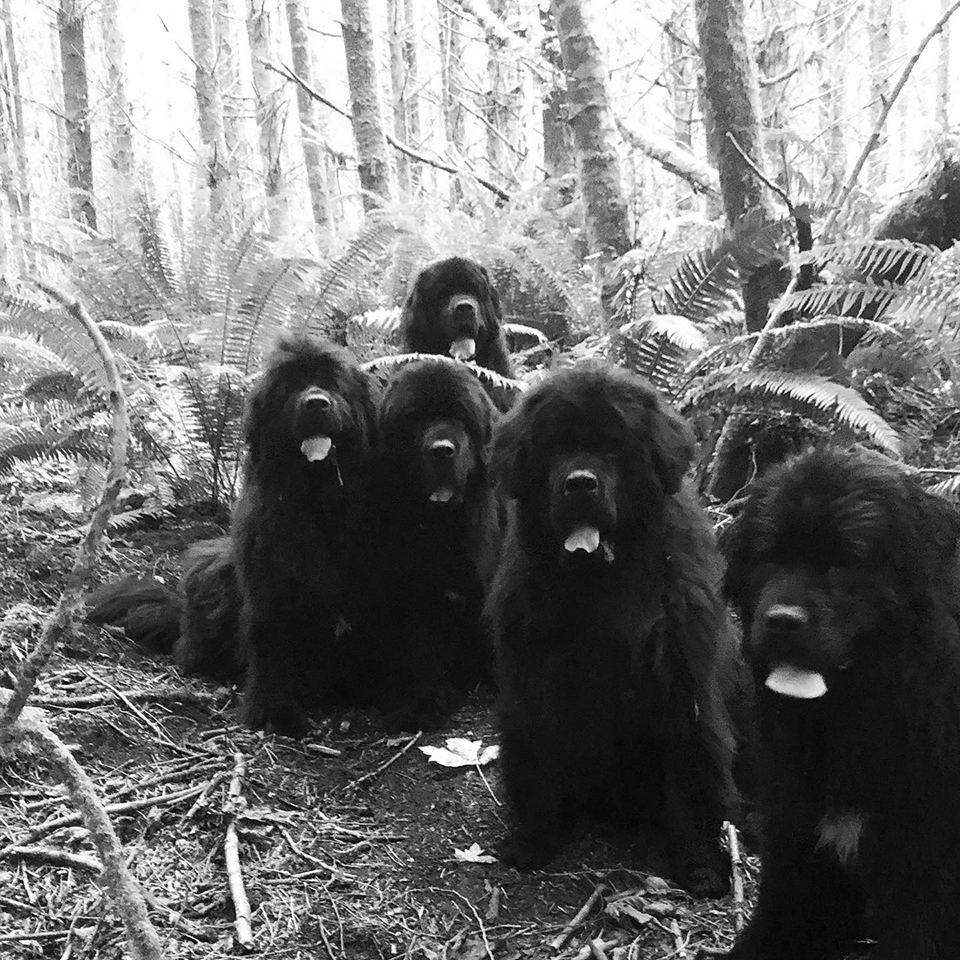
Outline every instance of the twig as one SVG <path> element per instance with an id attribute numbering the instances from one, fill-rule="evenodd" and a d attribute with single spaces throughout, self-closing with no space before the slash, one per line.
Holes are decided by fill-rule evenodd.
<path id="1" fill-rule="evenodd" d="M 216 933 L 203 929 L 185 917 L 179 912 L 158 900 L 151 892 L 144 890 L 144 897 L 151 910 L 160 915 L 170 925 L 196 940 L 204 942 L 215 942 L 218 938 Z"/>
<path id="2" fill-rule="evenodd" d="M 234 754 L 234 770 L 224 808 L 230 815 L 224 843 L 224 851 L 229 888 L 235 914 L 234 927 L 238 946 L 245 952 L 252 952 L 254 947 L 250 916 L 251 912 L 250 905 L 245 889 L 241 869 L 239 851 L 239 840 L 237 830 L 237 819 L 245 807 L 245 801 L 241 794 L 242 782 L 246 772 L 244 757 L 240 752 Z"/>
<path id="3" fill-rule="evenodd" d="M 181 826 L 190 819 L 207 803 L 212 792 L 227 776 L 226 771 L 218 771 L 203 787 L 197 798 L 190 808 L 183 816 L 180 821 Z"/>
<path id="4" fill-rule="evenodd" d="M 60 866 L 77 869 L 89 870 L 99 874 L 102 870 L 102 864 L 94 858 L 80 854 L 75 854 L 53 848 L 45 847 L 17 845 L 7 848 L 8 859 L 20 859 L 32 861 L 54 866 Z"/>
<path id="5" fill-rule="evenodd" d="M 325 929 L 322 918 L 318 917 L 319 930 L 324 947 L 331 960 L 336 960 L 336 955 L 333 950 Z"/>
<path id="6" fill-rule="evenodd" d="M 338 866 L 329 864 L 305 852 L 298 846 L 289 832 L 285 827 L 279 827 L 280 831 L 295 854 L 308 862 L 313 864 L 327 871 L 337 879 L 351 880 L 356 879 L 345 872 Z"/>
<path id="7" fill-rule="evenodd" d="M 608 950 L 613 949 L 619 946 L 621 942 L 618 938 L 605 941 L 599 939 L 595 941 L 590 939 L 587 944 L 580 949 L 575 956 L 573 960 L 589 960 L 596 955 L 594 950 L 598 949 L 602 952 Z"/>
<path id="8" fill-rule="evenodd" d="M 15 746 L 36 747 L 56 765 L 75 804 L 79 807 L 83 821 L 98 852 L 103 866 L 102 879 L 124 924 L 130 956 L 135 960 L 161 960 L 161 945 L 156 931 L 148 917 L 146 907 L 137 882 L 125 863 L 120 844 L 108 815 L 98 797 L 93 783 L 63 743 L 47 726 L 40 710 L 24 706 L 8 729 Z M 12 697 L 7 691 L 0 691 L 0 703 Z"/>
<path id="9" fill-rule="evenodd" d="M 587 900 L 580 909 L 557 936 L 550 942 L 550 946 L 556 950 L 562 949 L 577 928 L 581 926 L 593 908 L 607 890 L 607 886 L 601 883 L 597 885 Z"/>
<path id="10" fill-rule="evenodd" d="M 104 805 L 104 811 L 109 814 L 119 814 L 131 812 L 148 807 L 170 804 L 194 795 L 202 790 L 203 786 L 196 786 L 182 790 L 136 800 Z M 52 831 L 84 823 L 85 818 L 79 812 L 47 820 L 31 830 L 13 846 L 27 844 Z M 8 846 L 0 849 L 0 858 L 5 857 L 12 847 Z"/>
<path id="11" fill-rule="evenodd" d="M 595 960 L 608 960 L 607 955 L 605 951 L 601 940 L 598 937 L 596 940 L 591 938 L 587 942 L 591 957 Z"/>
<path id="12" fill-rule="evenodd" d="M 31 933 L 26 932 L 11 934 L 4 934 L 0 935 L 0 942 L 19 942 L 33 940 L 44 940 L 68 937 L 72 931 L 69 927 L 62 930 L 52 931 L 39 931 Z"/>
<path id="13" fill-rule="evenodd" d="M 737 933 L 742 931 L 744 924 L 744 898 L 743 867 L 738 835 L 736 826 L 730 822 L 726 822 L 726 831 L 731 861 L 731 869 L 734 904 L 734 926 Z"/>
<path id="14" fill-rule="evenodd" d="M 347 784 L 345 788 L 346 792 L 351 792 L 355 790 L 362 784 L 377 777 L 410 750 L 415 743 L 422 737 L 422 730 L 411 737 L 401 750 L 374 770 Z"/>
<path id="15" fill-rule="evenodd" d="M 675 948 L 674 955 L 682 960 L 688 960 L 689 955 L 687 951 L 685 943 L 676 919 L 671 919 L 669 926 L 670 932 L 674 939 Z"/>
<path id="16" fill-rule="evenodd" d="M 472 171 L 460 169 L 435 157 L 428 156 L 399 140 L 391 132 L 384 130 L 385 140 L 399 152 L 415 160 L 455 176 L 472 179 L 504 201 L 511 200 L 510 194 L 495 184 Z M 336 105 L 316 90 L 290 68 L 283 64 L 279 65 L 260 57 L 259 62 L 267 69 L 275 72 L 299 86 L 310 96 L 352 122 L 353 118 L 351 113 Z"/>
<path id="17" fill-rule="evenodd" d="M 56 607 L 45 623 L 39 641 L 23 665 L 12 696 L 7 700 L 0 722 L 0 743 L 9 736 L 9 732 L 34 689 L 44 668 L 63 636 L 71 631 L 75 615 L 82 603 L 83 590 L 92 572 L 101 540 L 126 474 L 129 422 L 126 400 L 116 361 L 103 334 L 81 303 L 49 285 L 41 284 L 43 290 L 66 309 L 67 313 L 77 321 L 90 337 L 102 363 L 109 391 L 109 403 L 112 415 L 110 465 L 105 485 Z"/>

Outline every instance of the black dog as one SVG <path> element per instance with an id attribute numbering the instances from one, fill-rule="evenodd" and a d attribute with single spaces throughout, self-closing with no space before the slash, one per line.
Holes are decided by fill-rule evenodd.
<path id="1" fill-rule="evenodd" d="M 87 597 L 87 621 L 97 623 L 112 623 L 123 627 L 127 637 L 160 653 L 173 653 L 180 667 L 186 671 L 234 680 L 243 676 L 245 659 L 239 645 L 239 620 L 240 600 L 231 540 L 227 536 L 195 543 L 185 551 L 179 589 L 173 590 L 154 578 L 127 578 L 101 586 Z"/>
<path id="2" fill-rule="evenodd" d="M 387 667 L 385 703 L 392 725 L 416 729 L 431 726 L 454 704 L 458 693 L 490 674 L 490 644 L 480 630 L 480 615 L 496 558 L 499 534 L 496 503 L 488 483 L 487 466 L 495 409 L 475 375 L 466 367 L 442 361 L 424 361 L 399 367 L 388 383 L 378 409 L 380 529 L 377 542 L 380 561 L 379 587 L 375 591 L 376 629 L 384 649 L 383 664 Z"/>
<path id="3" fill-rule="evenodd" d="M 402 309 L 401 326 L 404 347 L 411 352 L 433 353 L 473 362 L 506 377 L 514 377 L 505 334 L 499 297 L 485 268 L 471 260 L 460 257 L 450 257 L 424 268 L 417 276 Z M 516 398 L 514 390 L 491 390 L 491 394 L 500 409 L 507 409 Z"/>
<path id="4" fill-rule="evenodd" d="M 870 903 L 876 937 L 875 960 L 943 960 L 960 957 L 960 653 L 958 557 L 960 519 L 951 504 L 925 493 L 893 464 L 876 455 L 823 450 L 801 456 L 769 472 L 751 492 L 744 512 L 723 536 L 729 559 L 727 591 L 745 621 L 745 651 L 755 679 L 761 777 L 762 875 L 755 918 L 728 955 L 739 960 L 828 960 L 844 956 L 856 936 L 863 909 Z"/>
<path id="5" fill-rule="evenodd" d="M 588 810 L 614 820 L 660 827 L 678 879 L 697 894 L 720 894 L 726 887 L 726 862 L 717 840 L 731 800 L 732 735 L 723 697 L 735 658 L 735 638 L 719 593 L 722 568 L 707 517 L 683 479 L 694 452 L 691 431 L 646 382 L 626 372 L 589 365 L 554 374 L 529 392 L 496 431 L 493 464 L 514 504 L 503 557 L 488 602 L 503 693 L 500 710 L 503 772 L 518 824 L 503 856 L 520 867 L 541 866 L 557 852 L 572 818 Z"/>
<path id="6" fill-rule="evenodd" d="M 242 714 L 248 725 L 297 736 L 306 732 L 305 709 L 331 681 L 324 658 L 348 626 L 352 593 L 362 596 L 372 507 L 369 487 L 375 405 L 372 381 L 343 349 L 302 339 L 286 338 L 279 342 L 248 402 L 244 433 L 248 446 L 244 487 L 233 516 L 231 532 L 242 604 L 240 624 L 241 654 L 247 665 Z"/>

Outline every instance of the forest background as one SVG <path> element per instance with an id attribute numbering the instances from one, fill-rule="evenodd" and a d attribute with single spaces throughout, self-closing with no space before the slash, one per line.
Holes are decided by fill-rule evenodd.
<path id="1" fill-rule="evenodd" d="M 348 344 L 366 364 L 385 366 L 397 352 L 398 308 L 418 269 L 439 256 L 463 254 L 486 264 L 500 291 L 520 380 L 531 382 L 551 366 L 590 357 L 624 363 L 648 377 L 693 421 L 702 445 L 697 477 L 719 520 L 758 469 L 819 437 L 866 444 L 898 459 L 944 496 L 957 493 L 960 176 L 956 0 L 751 0 L 91 0 L 0 0 L 0 521 L 6 533 L 0 570 L 0 704 L 0 942 L 16 956 L 215 956 L 261 948 L 271 956 L 428 957 L 541 956 L 545 937 L 559 956 L 693 956 L 698 946 L 728 945 L 752 898 L 756 861 L 736 861 L 730 903 L 694 903 L 590 840 L 579 843 L 553 873 L 522 879 L 484 853 L 503 831 L 495 778 L 467 748 L 463 776 L 429 775 L 414 743 L 384 738 L 363 713 L 326 718 L 305 748 L 274 742 L 229 725 L 235 692 L 186 679 L 112 635 L 72 629 L 104 527 L 111 529 L 96 576 L 148 571 L 174 580 L 178 548 L 221 530 L 238 484 L 242 398 L 279 329 L 303 329 Z M 481 740 L 492 735 L 488 702 L 474 702 L 451 729 Z M 126 846 L 124 855 L 96 799 L 100 792 Z M 51 763 L 71 796 L 51 784 Z"/>

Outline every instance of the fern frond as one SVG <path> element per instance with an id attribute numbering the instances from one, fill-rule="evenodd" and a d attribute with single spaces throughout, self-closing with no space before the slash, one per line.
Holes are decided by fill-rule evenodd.
<path id="1" fill-rule="evenodd" d="M 812 264 L 820 270 L 830 265 L 840 272 L 859 274 L 866 277 L 881 278 L 887 282 L 902 283 L 912 279 L 919 279 L 925 267 L 940 254 L 941 250 L 930 244 L 921 244 L 902 239 L 887 240 L 862 240 L 831 244 L 816 245 L 810 250 L 797 254 L 793 261 L 798 265 Z"/>
<path id="2" fill-rule="evenodd" d="M 538 343 L 545 344 L 550 341 L 544 332 L 537 328 L 528 325 L 512 322 L 503 323 L 504 332 L 509 336 L 527 336 L 536 339 Z"/>
<path id="3" fill-rule="evenodd" d="M 785 398 L 808 406 L 835 417 L 853 428 L 866 434 L 881 447 L 895 455 L 900 456 L 900 439 L 897 433 L 855 390 L 818 375 L 774 370 L 754 370 L 739 373 L 732 384 L 738 394 L 754 392 L 777 398 Z"/>
<path id="4" fill-rule="evenodd" d="M 666 287 L 655 300 L 657 311 L 661 313 L 681 316 L 694 321 L 706 322 L 716 315 L 740 303 L 739 272 L 728 242 L 724 242 L 715 247 L 691 252 L 683 257 Z"/>
<path id="5" fill-rule="evenodd" d="M 670 314 L 652 314 L 630 321 L 619 328 L 620 333 L 641 340 L 648 336 L 661 335 L 680 348 L 687 351 L 702 350 L 707 347 L 707 339 L 701 330 L 687 317 Z"/>
<path id="6" fill-rule="evenodd" d="M 393 307 L 368 311 L 350 317 L 349 322 L 362 330 L 380 334 L 393 334 L 399 331 L 400 327 L 401 307 Z"/>
<path id="7" fill-rule="evenodd" d="M 841 314 L 849 316 L 861 316 L 864 310 L 869 309 L 874 318 L 880 316 L 897 300 L 905 296 L 903 288 L 888 283 L 850 282 L 815 286 L 803 291 L 795 292 L 783 298 L 784 310 L 792 310 L 806 316 L 822 314 Z"/>
<path id="8" fill-rule="evenodd" d="M 939 496 L 951 502 L 955 503 L 960 502 L 960 472 L 926 488 L 927 492 L 934 495 Z"/>
<path id="9" fill-rule="evenodd" d="M 361 364 L 361 369 L 369 371 L 390 368 L 408 363 L 425 360 L 461 366 L 471 370 L 477 378 L 497 388 L 522 391 L 527 389 L 527 384 L 522 380 L 505 377 L 494 371 L 472 362 L 462 361 L 455 358 L 436 354 L 416 353 L 407 353 L 380 357 Z"/>

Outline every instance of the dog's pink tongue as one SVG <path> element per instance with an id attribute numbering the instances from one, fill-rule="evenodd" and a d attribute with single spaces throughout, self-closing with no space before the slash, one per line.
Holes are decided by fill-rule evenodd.
<path id="1" fill-rule="evenodd" d="M 428 499 L 432 502 L 447 503 L 454 497 L 454 491 L 451 487 L 441 486 L 431 493 Z"/>
<path id="2" fill-rule="evenodd" d="M 596 527 L 588 526 L 583 526 L 575 530 L 569 535 L 564 544 L 565 551 L 574 552 L 578 550 L 583 550 L 589 553 L 595 552 L 598 548 L 600 544 L 600 536 L 599 531 Z"/>
<path id="3" fill-rule="evenodd" d="M 476 344 L 474 339 L 470 338 L 461 338 L 452 342 L 449 349 L 450 355 L 457 359 L 464 361 L 472 359 L 476 351 Z"/>
<path id="4" fill-rule="evenodd" d="M 332 438 L 321 435 L 317 435 L 306 439 L 301 444 L 301 450 L 305 457 L 311 462 L 324 460 L 329 454 L 332 447 Z"/>
<path id="5" fill-rule="evenodd" d="M 771 690 L 782 695 L 800 699 L 816 699 L 823 696 L 828 690 L 822 674 L 813 671 L 805 670 L 790 664 L 784 663 L 773 667 L 764 684 Z"/>

